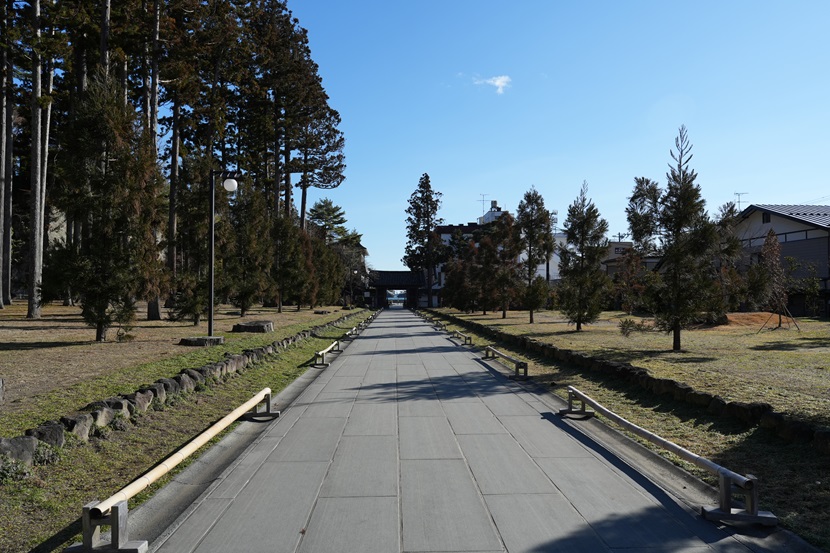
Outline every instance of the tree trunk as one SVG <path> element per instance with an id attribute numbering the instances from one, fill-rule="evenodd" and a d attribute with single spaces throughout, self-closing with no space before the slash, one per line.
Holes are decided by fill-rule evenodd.
<path id="1" fill-rule="evenodd" d="M 42 218 L 45 222 L 45 214 L 47 181 L 49 153 L 49 145 L 51 122 L 52 101 L 51 100 L 45 109 L 45 115 L 43 123 L 42 138 L 42 161 L 41 184 L 41 208 L 43 212 Z M 54 59 L 50 59 L 47 65 L 47 95 L 51 96 L 53 92 L 54 78 Z"/>
<path id="2" fill-rule="evenodd" d="M 277 101 L 276 91 L 274 91 L 274 180 L 274 210 L 275 218 L 280 217 L 281 183 L 280 162 L 280 139 L 281 137 L 280 122 L 281 109 Z"/>
<path id="3" fill-rule="evenodd" d="M 291 212 L 291 196 L 292 192 L 291 187 L 291 174 L 289 166 L 290 160 L 290 149 L 288 145 L 288 141 L 286 138 L 283 150 L 284 163 L 283 161 L 284 172 L 285 200 L 284 199 L 285 216 L 290 222 Z"/>
<path id="4" fill-rule="evenodd" d="M 102 0 L 101 38 L 100 43 L 100 64 L 107 76 L 109 73 L 109 54 L 108 45 L 110 25 L 111 1 L 109 0 Z"/>
<path id="5" fill-rule="evenodd" d="M 3 238 L 0 248 L 2 252 L 2 279 L 0 279 L 0 294 L 5 305 L 12 305 L 11 280 L 12 238 L 12 221 L 13 159 L 13 144 L 14 140 L 13 127 L 13 95 L 11 86 L 7 86 L 4 92 L 6 109 L 4 122 L 0 122 L 4 127 L 6 139 L 4 150 L 0 153 L 6 176 L 4 186 L 4 205 L 0 206 L 3 211 Z M 6 75 L 12 75 L 13 63 L 11 56 L 5 58 Z"/>
<path id="6" fill-rule="evenodd" d="M 31 56 L 32 64 L 31 117 L 30 123 L 31 139 L 30 176 L 30 188 L 31 216 L 30 221 L 29 290 L 27 319 L 39 319 L 41 314 L 40 297 L 40 289 L 42 277 L 43 235 L 41 177 L 41 169 L 42 165 L 41 154 L 42 143 L 41 134 L 42 127 L 40 102 L 41 90 L 41 60 L 37 48 L 33 48 Z M 40 5 L 39 0 L 33 0 L 32 5 L 32 22 L 34 30 L 34 42 L 39 44 L 41 35 L 40 26 Z"/>
<path id="7" fill-rule="evenodd" d="M 7 110 L 11 110 L 11 105 L 7 105 L 6 87 L 11 84 L 11 79 L 7 78 L 7 62 L 8 54 L 5 45 L 0 45 L 2 50 L 0 57 L 0 261 L 2 261 L 2 255 L 5 231 L 5 184 L 7 178 L 5 158 L 7 136 L 6 117 Z M 7 6 L 4 1 L 0 7 L 0 27 L 3 37 L 7 36 Z M 4 264 L 0 262 L 0 283 L 4 282 L 5 269 Z M 2 292 L 2 285 L 0 285 L 0 309 L 4 309 L 4 298 Z"/>
<path id="8" fill-rule="evenodd" d="M 148 301 L 147 320 L 152 321 L 158 321 L 162 320 L 160 306 L 160 299 L 157 297 Z"/>
<path id="9" fill-rule="evenodd" d="M 149 91 L 145 93 L 148 97 L 147 105 L 148 111 L 147 123 L 150 136 L 152 156 L 155 163 L 158 159 L 157 145 L 158 135 L 158 61 L 159 51 L 158 47 L 159 37 L 160 11 L 159 0 L 153 0 L 153 25 L 151 51 L 149 58 L 149 82 L 144 85 L 149 87 Z M 148 302 L 147 320 L 161 321 L 160 298 L 158 294 Z M 159 236 L 158 227 L 153 227 L 154 238 Z"/>
<path id="10" fill-rule="evenodd" d="M 180 140 L 179 136 L 180 130 L 180 106 L 178 98 L 174 98 L 172 113 L 172 128 L 171 151 L 169 185 L 168 228 L 167 263 L 173 283 L 170 298 L 171 305 L 176 292 L 177 266 L 177 227 L 179 156 Z"/>
<path id="11" fill-rule="evenodd" d="M 108 330 L 107 326 L 100 322 L 96 324 L 96 341 L 101 342 L 106 341 L 107 330 Z"/>
<path id="12" fill-rule="evenodd" d="M 679 323 L 675 323 L 672 330 L 673 334 L 673 348 L 672 346 L 673 351 L 681 351 L 681 329 Z"/>
<path id="13" fill-rule="evenodd" d="M 160 50 L 159 46 L 160 32 L 160 0 L 154 0 L 153 7 L 153 21 L 152 44 L 151 67 L 150 117 L 150 127 L 153 151 L 157 158 L 158 126 L 159 96 L 159 62 Z"/>

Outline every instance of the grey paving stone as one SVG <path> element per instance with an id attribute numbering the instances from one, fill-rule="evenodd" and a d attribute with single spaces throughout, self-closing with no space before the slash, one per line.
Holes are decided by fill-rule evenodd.
<path id="1" fill-rule="evenodd" d="M 356 402 L 353 407 L 344 431 L 344 436 L 353 436 L 362 435 L 366 436 L 381 435 L 397 435 L 397 406 L 394 402 L 380 403 L 362 403 Z"/>
<path id="2" fill-rule="evenodd" d="M 510 553 L 535 553 L 539 552 L 562 553 L 598 553 L 607 552 L 608 548 L 587 522 L 559 492 L 549 494 L 518 494 L 485 496 L 485 501 L 494 519 L 499 532 L 507 548 Z"/>
<path id="3" fill-rule="evenodd" d="M 400 368 L 409 365 L 418 367 L 423 369 L 423 365 L 420 359 L 419 354 L 415 353 L 399 353 L 396 357 L 396 366 Z"/>
<path id="4" fill-rule="evenodd" d="M 541 458 L 536 461 L 564 495 L 611 548 L 631 548 L 658 547 L 673 551 L 685 547 L 698 547 L 706 545 L 682 525 L 661 505 L 629 480 L 621 478 L 616 472 L 610 470 L 605 463 L 595 458 Z"/>
<path id="5" fill-rule="evenodd" d="M 308 406 L 302 405 L 293 404 L 287 409 L 281 412 L 279 418 L 270 426 L 266 432 L 266 436 L 277 436 L 282 437 L 287 433 L 296 422 Z"/>
<path id="6" fill-rule="evenodd" d="M 399 417 L 444 417 L 444 412 L 441 404 L 436 395 L 429 397 L 401 397 L 399 392 L 397 404 Z"/>
<path id="7" fill-rule="evenodd" d="M 398 504 L 397 497 L 354 497 L 350 498 L 321 498 L 316 505 L 308 527 L 303 536 L 299 549 L 300 553 L 342 553 L 349 552 L 372 553 L 386 553 L 399 551 L 400 536 L 398 530 Z"/>
<path id="8" fill-rule="evenodd" d="M 155 553 L 192 553 L 199 543 L 225 511 L 231 503 L 231 499 L 209 498 L 204 501 L 193 511 L 188 519 L 156 549 Z"/>
<path id="9" fill-rule="evenodd" d="M 342 392 L 332 393 L 321 392 L 317 397 L 314 403 L 308 406 L 303 416 L 311 418 L 328 417 L 337 417 L 344 418 L 348 417 L 354 403 L 356 394 L 346 393 Z"/>
<path id="10" fill-rule="evenodd" d="M 463 434 L 490 434 L 503 433 L 507 432 L 500 422 L 486 406 L 485 404 L 480 401 L 476 403 L 464 403 L 442 402 L 443 409 L 450 423 L 454 433 L 458 435 Z"/>
<path id="11" fill-rule="evenodd" d="M 246 493 L 237 498 L 227 509 L 194 551 L 198 553 L 224 553 L 243 550 L 247 553 L 293 553 L 306 523 L 328 463 L 266 463 L 247 487 Z"/>
<path id="12" fill-rule="evenodd" d="M 489 514 L 485 507 L 463 460 L 401 460 L 401 505 L 403 528 L 403 550 L 412 552 L 502 551 L 502 545 L 495 531 Z"/>
<path id="13" fill-rule="evenodd" d="M 509 434 L 484 434 L 482 435 L 462 435 L 457 437 L 463 453 L 469 464 L 478 485 L 483 494 L 522 494 L 553 493 L 555 489 L 551 482 L 527 454 Z"/>
<path id="14" fill-rule="evenodd" d="M 234 498 L 239 493 L 255 474 L 277 446 L 282 438 L 266 436 L 253 447 L 247 453 L 234 467 L 216 487 L 211 493 L 211 498 Z"/>
<path id="15" fill-rule="evenodd" d="M 309 385 L 306 389 L 295 401 L 292 405 L 292 407 L 303 407 L 311 403 L 314 399 L 323 389 L 327 384 L 323 382 L 315 381 L 313 384 Z"/>
<path id="16" fill-rule="evenodd" d="M 353 393 L 355 397 L 361 386 L 362 381 L 362 377 L 354 376 L 342 377 L 336 376 L 331 379 L 322 390 L 321 393 L 337 393 L 348 392 Z"/>
<path id="17" fill-rule="evenodd" d="M 376 370 L 395 369 L 395 354 L 373 354 L 369 361 L 369 371 Z"/>
<path id="18" fill-rule="evenodd" d="M 341 440 L 334 457 L 332 464 L 321 489 L 321 497 L 398 496 L 398 456 L 396 436 L 344 436 Z"/>
<path id="19" fill-rule="evenodd" d="M 358 363 L 354 362 L 349 364 L 344 364 L 338 367 L 336 371 L 336 377 L 356 377 L 363 378 L 368 369 L 368 363 Z"/>
<path id="20" fill-rule="evenodd" d="M 497 416 L 538 415 L 538 412 L 533 409 L 525 402 L 513 393 L 499 393 L 491 395 L 482 395 L 481 399 L 491 410 Z"/>
<path id="21" fill-rule="evenodd" d="M 428 375 L 426 369 L 420 365 L 397 365 L 398 382 L 404 381 L 419 380 L 428 381 Z"/>
<path id="22" fill-rule="evenodd" d="M 445 417 L 430 417 L 399 417 L 400 459 L 454 459 L 461 458 L 461 453 L 451 428 Z"/>
<path id="23" fill-rule="evenodd" d="M 393 385 L 397 383 L 397 371 L 393 368 L 374 368 L 367 371 L 363 378 L 363 386 L 372 385 Z"/>
<path id="24" fill-rule="evenodd" d="M 459 375 L 451 366 L 445 356 L 441 355 L 421 355 L 422 364 L 427 371 L 429 378 L 454 377 Z"/>
<path id="25" fill-rule="evenodd" d="M 593 457 L 592 453 L 573 438 L 558 428 L 551 422 L 542 418 L 538 414 L 534 416 L 508 416 L 500 417 L 501 422 L 507 430 L 527 452 L 532 458 L 547 457 Z"/>
<path id="26" fill-rule="evenodd" d="M 284 437 L 280 447 L 273 451 L 267 462 L 290 461 L 330 461 L 332 457 L 346 422 L 346 418 L 301 418 Z"/>

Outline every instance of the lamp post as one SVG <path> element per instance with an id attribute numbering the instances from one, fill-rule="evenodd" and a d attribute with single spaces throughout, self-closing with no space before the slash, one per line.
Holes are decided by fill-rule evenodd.
<path id="1" fill-rule="evenodd" d="M 241 173 L 236 171 L 216 170 L 210 170 L 210 206 L 209 229 L 209 247 L 210 251 L 209 260 L 209 294 L 208 317 L 208 337 L 213 339 L 214 333 L 214 262 L 215 240 L 215 182 L 216 176 L 220 176 L 223 180 L 223 186 L 226 191 L 231 192 L 235 191 L 238 187 L 238 183 L 236 179 L 242 177 Z"/>

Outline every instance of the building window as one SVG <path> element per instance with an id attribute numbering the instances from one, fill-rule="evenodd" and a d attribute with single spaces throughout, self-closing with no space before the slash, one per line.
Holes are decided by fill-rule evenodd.
<path id="1" fill-rule="evenodd" d="M 771 217 L 770 213 L 764 212 L 766 213 L 762 213 L 762 223 L 770 223 L 771 219 Z"/>

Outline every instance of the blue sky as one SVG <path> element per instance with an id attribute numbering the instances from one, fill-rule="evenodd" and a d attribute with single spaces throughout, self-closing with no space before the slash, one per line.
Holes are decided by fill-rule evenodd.
<path id="1" fill-rule="evenodd" d="M 647 176 L 663 184 L 678 128 L 685 124 L 694 147 L 692 162 L 710 214 L 742 192 L 741 204 L 830 204 L 830 46 L 830 2 L 704 1 L 688 3 L 658 1 L 452 0 L 289 0 L 289 7 L 309 33 L 310 45 L 332 105 L 341 113 L 346 143 L 347 180 L 336 190 L 310 191 L 310 202 L 326 196 L 345 209 L 349 227 L 363 233 L 373 269 L 400 270 L 406 238 L 404 209 L 422 174 L 429 173 L 433 187 L 443 193 L 440 215 L 448 224 L 474 221 L 482 212 L 482 198 L 514 213 L 525 191 L 534 185 L 562 223 L 583 182 L 613 234 L 628 232 L 624 210 L 636 176 Z"/>

